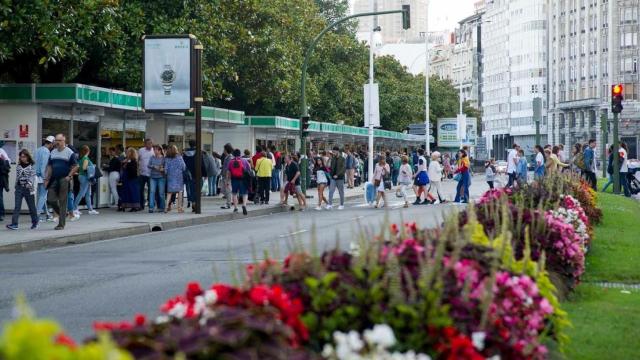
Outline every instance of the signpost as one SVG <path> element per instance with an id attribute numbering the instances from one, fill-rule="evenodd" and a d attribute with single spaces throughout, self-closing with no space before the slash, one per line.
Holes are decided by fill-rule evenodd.
<path id="1" fill-rule="evenodd" d="M 196 148 L 195 163 L 195 198 L 194 209 L 197 214 L 201 214 L 201 203 L 202 173 L 200 164 L 202 163 L 202 145 L 201 141 L 202 125 L 202 118 L 201 109 L 203 101 L 201 63 L 203 47 L 193 34 L 185 34 L 183 35 L 157 35 L 143 36 L 144 49 L 143 54 L 143 77 L 142 106 L 144 112 L 194 112 L 195 116 Z"/>
<path id="2" fill-rule="evenodd" d="M 459 148 L 464 145 L 475 146 L 477 141 L 477 123 L 475 118 L 465 119 L 464 125 L 467 130 L 463 132 L 458 130 L 459 118 L 438 118 L 437 143 L 437 147 L 442 147 Z"/>

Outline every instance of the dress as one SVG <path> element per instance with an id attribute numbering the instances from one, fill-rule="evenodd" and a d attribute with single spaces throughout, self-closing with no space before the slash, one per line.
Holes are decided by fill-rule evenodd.
<path id="1" fill-rule="evenodd" d="M 181 156 L 177 156 L 173 158 L 167 157 L 165 159 L 165 171 L 167 179 L 167 193 L 174 193 L 183 191 L 184 185 L 183 173 L 187 166 Z"/>
<path id="2" fill-rule="evenodd" d="M 122 172 L 123 172 L 122 180 L 123 186 L 123 197 L 120 205 L 124 208 L 138 209 L 141 207 L 140 190 L 140 180 L 138 174 L 138 163 L 136 160 L 132 160 L 123 166 Z"/>

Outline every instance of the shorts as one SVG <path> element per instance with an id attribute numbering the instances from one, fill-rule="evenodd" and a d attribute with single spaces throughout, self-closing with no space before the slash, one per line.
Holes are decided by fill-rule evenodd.
<path id="1" fill-rule="evenodd" d="M 302 190 L 301 185 L 296 185 L 295 188 L 296 194 L 302 194 Z"/>
<path id="2" fill-rule="evenodd" d="M 232 179 L 231 182 L 232 193 L 234 194 L 238 194 L 241 196 L 247 195 L 248 193 L 247 185 L 243 179 Z"/>

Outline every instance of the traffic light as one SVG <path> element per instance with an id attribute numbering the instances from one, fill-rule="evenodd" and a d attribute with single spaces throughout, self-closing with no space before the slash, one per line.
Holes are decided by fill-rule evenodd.
<path id="1" fill-rule="evenodd" d="M 410 28 L 411 27 L 410 20 L 410 5 L 402 5 L 402 19 L 403 29 L 406 30 Z"/>
<path id="2" fill-rule="evenodd" d="M 622 101 L 624 100 L 623 94 L 624 90 L 624 88 L 622 84 L 615 84 L 617 85 L 612 85 L 611 96 L 611 109 L 612 113 L 620 113 L 623 109 Z"/>
<path id="3" fill-rule="evenodd" d="M 308 137 L 309 133 L 309 130 L 308 132 L 310 117 L 308 116 L 303 116 L 301 119 L 301 133 L 302 137 Z"/>

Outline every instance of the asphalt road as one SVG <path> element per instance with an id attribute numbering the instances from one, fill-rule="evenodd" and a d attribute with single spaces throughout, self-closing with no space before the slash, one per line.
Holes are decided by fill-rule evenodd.
<path id="1" fill-rule="evenodd" d="M 433 226 L 441 221 L 443 214 L 459 209 L 460 205 L 453 204 L 413 206 L 404 210 L 399 199 L 392 198 L 389 211 L 360 206 L 356 202 L 348 203 L 345 210 L 292 212 L 193 227 L 28 253 L 0 255 L 0 322 L 10 319 L 16 294 L 23 292 L 38 315 L 57 319 L 71 335 L 78 339 L 92 335 L 92 321 L 129 319 L 138 312 L 156 316 L 159 306 L 165 299 L 182 292 L 187 282 L 195 280 L 206 286 L 217 281 L 232 282 L 235 274 L 240 277 L 238 269 L 253 259 L 253 252 L 262 258 L 266 249 L 273 256 L 285 254 L 293 239 L 308 246 L 313 233 L 320 250 L 334 246 L 339 238 L 342 246 L 348 245 L 362 229 L 379 229 L 386 216 L 392 222 L 412 220 L 423 226 Z"/>

